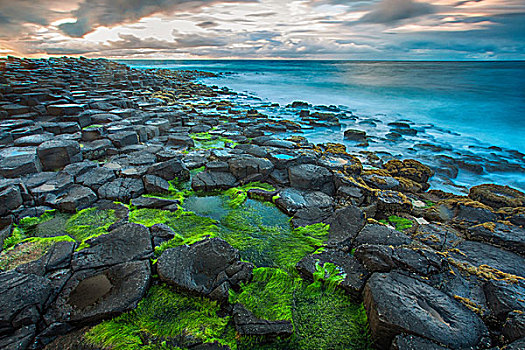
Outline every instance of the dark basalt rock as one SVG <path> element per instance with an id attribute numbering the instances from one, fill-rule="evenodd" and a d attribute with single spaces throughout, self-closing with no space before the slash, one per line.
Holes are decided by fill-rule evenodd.
<path id="1" fill-rule="evenodd" d="M 326 168 L 311 164 L 303 164 L 288 168 L 289 179 L 291 186 L 299 189 L 308 190 L 314 190 L 323 192 L 329 195 L 333 195 L 335 189 L 333 181 L 333 174 Z"/>
<path id="2" fill-rule="evenodd" d="M 427 339 L 422 338 L 417 336 L 402 334 L 404 335 L 399 335 L 395 337 L 392 343 L 390 350 L 446 350 L 450 348 L 439 345 Z"/>
<path id="3" fill-rule="evenodd" d="M 388 349 L 394 337 L 399 334 L 404 333 L 414 334 L 448 346 L 454 349 L 474 347 L 480 343 L 488 332 L 485 326 L 479 317 L 464 306 L 445 294 L 418 280 L 396 272 L 387 274 L 381 273 L 373 274 L 366 284 L 363 295 L 374 343 L 381 349 Z"/>
<path id="4" fill-rule="evenodd" d="M 457 245 L 464 240 L 460 237 L 460 233 L 451 227 L 437 223 L 420 225 L 419 225 L 415 234 L 414 233 L 414 238 L 422 243 L 440 251 L 442 250 L 451 249 L 457 246 Z"/>
<path id="5" fill-rule="evenodd" d="M 525 254 L 525 229 L 512 225 L 507 225 L 500 223 L 491 223 L 490 222 L 471 227 L 467 230 L 469 239 L 479 241 L 490 243 L 501 247 L 507 250 L 512 251 L 518 254 Z"/>
<path id="6" fill-rule="evenodd" d="M 109 134 L 108 139 L 112 142 L 115 147 L 120 148 L 127 147 L 125 146 L 135 145 L 139 143 L 138 136 L 136 132 L 134 131 L 123 131 L 113 134 Z"/>
<path id="7" fill-rule="evenodd" d="M 513 283 L 506 281 L 490 280 L 484 285 L 484 289 L 488 305 L 494 316 L 501 321 L 505 320 L 505 319 L 509 313 L 515 310 L 522 312 L 525 312 L 525 300 L 523 297 L 525 294 L 525 283 L 522 279 L 518 283 Z"/>
<path id="8" fill-rule="evenodd" d="M 60 169 L 69 164 L 82 161 L 82 155 L 79 143 L 75 141 L 65 140 L 55 140 L 51 141 L 47 141 L 38 146 L 37 153 L 42 165 L 44 171 L 52 171 Z"/>
<path id="9" fill-rule="evenodd" d="M 380 190 L 377 194 L 377 200 L 378 210 L 382 212 L 389 213 L 406 212 L 410 212 L 412 208 L 412 204 L 410 200 L 403 194 L 399 192 L 390 190 Z"/>
<path id="10" fill-rule="evenodd" d="M 150 256 L 153 250 L 149 230 L 144 226 L 130 223 L 123 225 L 108 233 L 88 240 L 86 242 L 88 246 L 74 254 L 71 265 L 73 270 L 77 270 L 99 268 L 136 260 L 146 259 Z"/>
<path id="11" fill-rule="evenodd" d="M 43 308 L 52 291 L 51 282 L 46 278 L 35 275 L 24 274 L 13 271 L 0 273 L 0 335 L 10 334 L 17 329 L 26 326 L 37 323 L 40 318 L 40 312 Z"/>
<path id="12" fill-rule="evenodd" d="M 85 105 L 81 104 L 54 104 L 56 105 L 51 105 L 47 106 L 47 112 L 51 115 L 57 116 L 64 115 L 72 115 L 81 113 L 85 108 Z"/>
<path id="13" fill-rule="evenodd" d="M 230 159 L 228 161 L 230 172 L 238 179 L 243 179 L 251 175 L 256 174 L 261 174 L 263 178 L 266 178 L 272 171 L 274 167 L 272 163 L 268 159 L 264 158 L 258 158 L 251 156 L 246 155 L 244 156 L 237 156 Z"/>
<path id="14" fill-rule="evenodd" d="M 383 176 L 376 174 L 371 174 L 367 175 L 363 175 L 362 178 L 366 184 L 373 188 L 384 190 L 391 190 L 398 189 L 400 185 L 400 182 L 394 178 L 390 176 Z"/>
<path id="15" fill-rule="evenodd" d="M 19 177 L 25 175 L 39 172 L 42 170 L 42 166 L 34 148 L 25 148 L 11 147 L 1 150 L 0 151 L 0 175 L 9 178 Z"/>
<path id="16" fill-rule="evenodd" d="M 366 132 L 361 130 L 352 129 L 348 129 L 344 131 L 344 138 L 347 140 L 362 142 L 366 141 L 367 137 Z"/>
<path id="17" fill-rule="evenodd" d="M 142 197 L 135 198 L 130 201 L 132 205 L 138 208 L 153 208 L 157 209 L 162 208 L 173 205 L 177 205 L 181 203 L 177 200 L 175 200 L 157 197 L 150 197 L 140 196 Z"/>
<path id="18" fill-rule="evenodd" d="M 408 245 L 412 243 L 412 239 L 408 236 L 402 232 L 393 229 L 384 225 L 380 224 L 367 224 L 359 233 L 355 239 L 353 245 L 356 247 L 363 244 L 380 245 L 388 245 L 395 246 Z"/>
<path id="19" fill-rule="evenodd" d="M 97 196 L 90 188 L 78 185 L 74 185 L 68 189 L 65 192 L 58 196 L 54 202 L 58 209 L 65 212 L 69 212 L 73 213 L 79 210 L 86 208 L 90 206 L 97 200 Z"/>
<path id="20" fill-rule="evenodd" d="M 7 350 L 16 350 L 27 349 L 32 343 L 34 337 L 36 333 L 36 325 L 32 324 L 27 326 L 22 327 L 10 334 L 5 336 L 0 336 L 0 348 Z"/>
<path id="21" fill-rule="evenodd" d="M 309 207 L 307 208 L 299 209 L 294 215 L 292 219 L 292 225 L 296 228 L 314 224 L 319 223 L 329 223 L 331 216 L 333 212 L 332 208 L 326 208 L 322 209 L 315 207 Z M 271 202 L 271 196 L 270 199 Z"/>
<path id="22" fill-rule="evenodd" d="M 3 216 L 22 205 L 23 201 L 21 193 L 19 186 L 8 186 L 8 187 L 0 191 L 0 216 Z"/>
<path id="23" fill-rule="evenodd" d="M 525 337 L 518 340 L 517 340 L 510 344 L 502 348 L 502 350 L 521 350 L 525 348 Z"/>
<path id="24" fill-rule="evenodd" d="M 228 290 L 233 286 L 238 286 L 242 282 L 251 281 L 253 265 L 240 261 L 239 252 L 223 240 L 216 238 L 210 238 L 189 246 L 181 246 L 166 250 L 158 260 L 157 268 L 160 279 L 185 291 L 198 295 L 205 296 L 221 302 L 226 302 L 228 298 Z"/>
<path id="25" fill-rule="evenodd" d="M 276 206 L 288 215 L 294 215 L 299 210 L 307 208 L 318 208 L 321 210 L 333 210 L 333 198 L 322 192 L 318 191 L 313 192 L 291 188 L 287 188 L 279 192 L 278 198 L 275 201 Z"/>
<path id="26" fill-rule="evenodd" d="M 326 263 L 331 263 L 337 266 L 345 277 L 346 278 L 337 286 L 342 289 L 356 300 L 361 300 L 361 292 L 365 284 L 368 273 L 361 263 L 353 256 L 348 253 L 335 249 L 328 249 L 318 254 L 309 255 L 302 259 L 296 266 L 296 268 L 301 275 L 310 280 L 313 281 L 313 275 L 316 270 L 316 266 L 318 263 L 321 267 Z"/>
<path id="27" fill-rule="evenodd" d="M 355 252 L 355 256 L 366 268 L 370 272 L 388 272 L 395 269 L 401 269 L 413 272 L 423 276 L 437 273 L 442 269 L 445 264 L 442 257 L 432 250 L 427 248 L 419 247 L 421 248 L 400 246 L 395 247 L 386 245 L 377 245 L 363 244 L 356 248 Z"/>
<path id="28" fill-rule="evenodd" d="M 147 169 L 147 174 L 158 176 L 168 181 L 170 181 L 176 178 L 181 181 L 189 180 L 190 176 L 189 170 L 187 168 L 181 160 L 174 159 L 163 162 L 154 164 Z"/>
<path id="29" fill-rule="evenodd" d="M 138 179 L 130 178 L 119 178 L 107 183 L 103 184 L 97 191 L 100 198 L 107 199 L 124 202 L 128 202 L 130 199 L 138 197 L 144 193 L 144 186 L 142 180 Z"/>
<path id="30" fill-rule="evenodd" d="M 167 194 L 169 191 L 170 186 L 168 182 L 168 181 L 165 180 L 157 176 L 153 175 L 146 175 L 142 178 L 144 183 L 145 189 L 147 193 L 158 194 Z"/>
<path id="31" fill-rule="evenodd" d="M 87 325 L 122 313 L 134 309 L 139 301 L 143 298 L 150 284 L 151 270 L 149 261 L 132 261 L 101 269 L 90 269 L 77 272 L 69 279 L 52 307 L 45 317 L 48 322 L 54 322 L 69 323 L 76 326 Z"/>
<path id="32" fill-rule="evenodd" d="M 179 146 L 189 148 L 195 147 L 195 143 L 193 139 L 187 134 L 171 134 L 168 136 L 168 140 L 167 144 L 170 145 L 175 146 Z"/>
<path id="33" fill-rule="evenodd" d="M 505 338 L 505 341 L 512 342 L 518 339 L 525 337 L 525 313 L 516 310 L 509 313 L 504 325 L 503 326 L 502 333 Z"/>
<path id="34" fill-rule="evenodd" d="M 471 266 L 478 267 L 481 265 L 486 265 L 506 273 L 515 275 L 525 277 L 525 258 L 521 256 L 493 246 L 491 245 L 478 242 L 469 241 L 465 241 L 456 246 L 457 251 L 450 251 L 450 257 L 459 262 L 470 264 Z"/>
<path id="35" fill-rule="evenodd" d="M 191 186 L 193 190 L 198 191 L 204 191 L 206 192 L 216 190 L 224 190 L 235 186 L 237 180 L 231 173 L 227 172 L 215 172 L 204 171 L 193 176 Z"/>
<path id="36" fill-rule="evenodd" d="M 334 244 L 351 243 L 366 224 L 366 220 L 364 212 L 356 206 L 350 205 L 336 211 L 330 220 L 330 225 L 328 243 Z"/>
<path id="37" fill-rule="evenodd" d="M 512 207 L 520 207 L 525 206 L 525 194 L 522 192 L 508 186 L 504 186 L 492 184 L 483 184 L 471 188 L 469 192 L 469 197 L 476 201 L 480 202 L 493 208 Z"/>
<path id="38" fill-rule="evenodd" d="M 114 171 L 110 169 L 103 167 L 94 167 L 96 168 L 90 169 L 83 174 L 76 177 L 76 182 L 88 187 L 95 191 L 99 189 L 103 185 L 111 182 L 117 178 Z"/>
<path id="39" fill-rule="evenodd" d="M 234 305 L 233 312 L 233 318 L 236 330 L 241 336 L 253 336 L 274 338 L 277 337 L 287 337 L 293 335 L 293 326 L 291 322 L 286 320 L 274 321 L 270 321 L 256 317 L 256 316 L 241 304 L 238 303 Z"/>

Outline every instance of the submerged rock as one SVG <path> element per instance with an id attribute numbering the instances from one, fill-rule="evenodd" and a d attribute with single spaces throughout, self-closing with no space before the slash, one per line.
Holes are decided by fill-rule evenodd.
<path id="1" fill-rule="evenodd" d="M 271 337 L 271 338 L 280 337 L 287 337 L 293 335 L 293 326 L 291 322 L 286 320 L 272 321 L 265 320 L 257 317 L 240 303 L 234 304 L 233 313 L 233 318 L 235 325 L 236 331 L 242 336 Z"/>

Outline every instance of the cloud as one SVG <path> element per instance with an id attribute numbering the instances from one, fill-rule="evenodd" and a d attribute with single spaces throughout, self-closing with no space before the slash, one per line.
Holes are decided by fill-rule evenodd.
<path id="1" fill-rule="evenodd" d="M 136 22 L 142 18 L 155 14 L 171 14 L 177 10 L 185 10 L 210 5 L 221 2 L 223 3 L 232 2 L 250 2 L 256 0 L 200 0 L 196 1 L 192 0 L 83 0 L 73 14 L 76 18 L 76 22 L 72 23 L 66 23 L 59 25 L 59 29 L 64 33 L 72 37 L 81 37 L 97 28 L 99 26 L 105 26 L 109 27 L 121 24 Z"/>
<path id="2" fill-rule="evenodd" d="M 396 22 L 400 20 L 412 18 L 434 13 L 437 11 L 437 7 L 428 3 L 419 2 L 411 0 L 383 0 L 372 8 L 372 10 L 359 19 L 360 22 L 375 23 L 379 23 L 386 24 Z"/>
<path id="3" fill-rule="evenodd" d="M 199 23 L 196 25 L 202 28 L 212 28 L 218 26 L 218 23 L 217 23 L 213 21 L 206 21 Z"/>

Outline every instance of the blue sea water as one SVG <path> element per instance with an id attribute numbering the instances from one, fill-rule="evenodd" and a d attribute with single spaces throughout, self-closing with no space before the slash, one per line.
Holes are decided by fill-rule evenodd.
<path id="1" fill-rule="evenodd" d="M 346 106 L 356 115 L 390 121 L 406 119 L 421 125 L 431 125 L 437 129 L 447 130 L 462 135 L 452 140 L 443 135 L 443 141 L 456 148 L 472 149 L 472 145 L 496 146 L 525 153 L 525 61 L 475 62 L 359 61 L 259 60 L 132 60 L 123 62 L 134 68 L 156 68 L 200 70 L 223 74 L 217 78 L 207 78 L 201 81 L 208 84 L 228 87 L 237 92 L 259 97 L 264 101 L 287 104 L 293 101 L 306 101 L 315 105 L 331 105 Z M 461 185 L 471 185 L 482 182 L 491 181 L 514 185 L 519 188 L 525 188 L 525 174 L 519 173 L 465 179 Z M 329 133 L 320 132 L 314 142 L 332 141 Z M 438 141 L 442 136 L 435 134 Z M 461 182 L 461 173 L 457 180 Z M 523 159 L 517 161 L 523 163 Z"/>
<path id="2" fill-rule="evenodd" d="M 374 61 L 310 61 L 266 60 L 200 60 L 166 61 L 151 60 L 147 61 L 125 61 L 133 67 L 205 70 L 216 73 L 231 73 L 209 82 L 241 92 L 249 92 L 269 101 L 286 104 L 296 100 L 302 100 L 315 104 L 348 106 L 359 115 L 393 115 L 418 122 L 431 123 L 481 140 L 494 145 L 514 149 L 525 153 L 525 61 L 513 62 L 420 62 Z"/>

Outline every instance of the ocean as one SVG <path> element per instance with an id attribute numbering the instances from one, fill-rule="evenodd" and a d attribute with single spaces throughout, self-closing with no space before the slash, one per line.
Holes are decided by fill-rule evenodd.
<path id="1" fill-rule="evenodd" d="M 446 130 L 442 137 L 437 133 L 432 134 L 434 141 L 443 143 L 457 149 L 469 147 L 471 153 L 473 147 L 482 147 L 496 146 L 525 153 L 525 61 L 499 62 L 429 62 L 395 61 L 333 61 L 283 60 L 133 60 L 121 62 L 136 68 L 160 68 L 194 70 L 202 70 L 222 74 L 217 78 L 201 79 L 203 83 L 227 87 L 244 95 L 283 105 L 296 101 L 305 101 L 314 105 L 330 105 L 343 106 L 361 118 L 387 122 L 399 120 L 409 120 L 417 125 L 430 126 L 438 130 Z M 510 184 L 520 188 L 525 188 L 525 177 L 522 171 L 517 170 L 504 175 L 484 176 L 460 175 L 457 179 L 460 185 L 472 185 L 477 183 L 491 181 Z M 314 141 L 322 142 L 324 135 L 328 138 L 330 134 L 313 135 Z M 523 156 L 511 161 L 523 164 Z M 410 142 L 403 147 L 410 147 Z"/>

